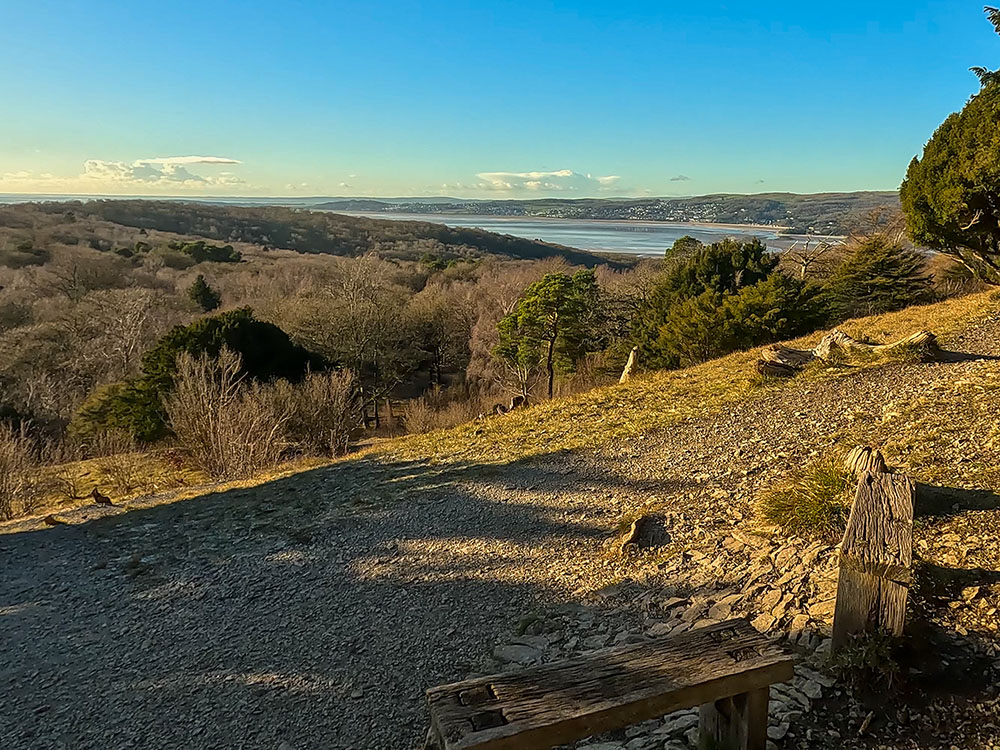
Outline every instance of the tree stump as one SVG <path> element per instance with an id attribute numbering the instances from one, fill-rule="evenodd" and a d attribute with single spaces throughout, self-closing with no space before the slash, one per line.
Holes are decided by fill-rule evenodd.
<path id="1" fill-rule="evenodd" d="M 787 378 L 792 377 L 799 371 L 796 368 L 779 362 L 762 359 L 756 363 L 756 367 L 758 374 L 767 377 Z"/>
<path id="2" fill-rule="evenodd" d="M 619 383 L 624 383 L 630 380 L 633 371 L 637 363 L 638 347 L 633 347 L 620 377 Z"/>
<path id="3" fill-rule="evenodd" d="M 915 484 L 908 476 L 867 472 L 860 477 L 842 546 L 833 631 L 833 652 L 846 645 L 851 635 L 878 630 L 897 636 L 903 632 L 908 591 L 912 575 L 912 533 Z"/>
<path id="4" fill-rule="evenodd" d="M 619 549 L 622 554 L 626 554 L 630 548 L 641 549 L 650 549 L 669 543 L 671 537 L 665 526 L 663 518 L 653 514 L 644 514 L 633 521 L 629 530 L 621 541 Z"/>

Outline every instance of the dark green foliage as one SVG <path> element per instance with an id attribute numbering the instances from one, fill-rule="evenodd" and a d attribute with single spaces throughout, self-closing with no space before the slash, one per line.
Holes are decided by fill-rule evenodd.
<path id="1" fill-rule="evenodd" d="M 576 365 L 585 354 L 598 348 L 592 336 L 598 328 L 598 288 L 593 271 L 581 270 L 571 276 L 561 273 L 550 273 L 526 289 L 514 311 L 505 316 L 498 324 L 500 342 L 494 350 L 494 355 L 515 370 L 526 372 L 545 363 L 549 398 L 553 396 L 554 371 L 572 372 Z"/>
<path id="2" fill-rule="evenodd" d="M 723 294 L 709 289 L 697 296 L 684 299 L 671 306 L 657 341 L 657 347 L 664 357 L 680 366 L 688 366 L 738 350 L 795 337 L 811 331 L 823 325 L 827 319 L 826 310 L 818 288 L 776 271 L 763 281 L 743 288 L 736 294 Z"/>
<path id="3" fill-rule="evenodd" d="M 706 291 L 734 294 L 742 288 L 760 282 L 778 267 L 779 260 L 776 254 L 769 252 L 764 244 L 756 239 L 745 242 L 729 239 L 699 249 L 684 263 L 676 267 L 666 278 L 665 285 L 667 289 L 684 297 L 696 296 Z"/>
<path id="4" fill-rule="evenodd" d="M 731 329 L 729 316 L 724 304 L 725 296 L 710 289 L 694 297 L 678 297 L 667 309 L 664 323 L 659 327 L 653 350 L 661 362 L 669 363 L 672 367 L 681 367 L 711 359 L 732 350 L 736 346 L 734 333 Z"/>
<path id="5" fill-rule="evenodd" d="M 449 267 L 449 262 L 442 258 L 432 253 L 424 253 L 420 259 L 420 263 L 433 271 L 438 271 L 443 270 Z"/>
<path id="6" fill-rule="evenodd" d="M 196 279 L 189 288 L 187 294 L 189 298 L 201 308 L 204 312 L 210 312 L 218 308 L 221 303 L 221 296 L 218 291 L 213 288 L 208 284 L 203 275 L 199 274 Z"/>
<path id="7" fill-rule="evenodd" d="M 668 260 L 684 260 L 692 256 L 703 248 L 705 244 L 687 234 L 675 241 L 671 247 L 666 250 L 665 257 Z"/>
<path id="8" fill-rule="evenodd" d="M 321 358 L 292 343 L 287 335 L 279 327 L 255 319 L 250 308 L 242 308 L 200 320 L 187 326 L 176 326 L 143 356 L 140 377 L 100 389 L 88 399 L 74 417 L 72 428 L 76 434 L 85 435 L 101 429 L 124 429 L 143 441 L 154 440 L 165 435 L 166 427 L 163 397 L 172 390 L 178 355 L 183 352 L 196 356 L 204 353 L 216 358 L 224 346 L 241 356 L 243 375 L 257 380 L 266 381 L 282 378 L 293 382 L 301 379 L 307 371 L 324 369 L 327 365 Z"/>
<path id="9" fill-rule="evenodd" d="M 966 264 L 985 280 L 1000 284 L 1000 127 L 1000 82 L 990 84 L 972 98 L 962 111 L 948 117 L 925 146 L 922 156 L 912 161 L 900 190 L 901 200 L 910 235 L 915 242 L 951 255 Z"/>
<path id="10" fill-rule="evenodd" d="M 196 263 L 208 262 L 225 263 L 234 263 L 242 261 L 242 254 L 234 249 L 231 245 L 219 246 L 210 245 L 203 241 L 194 242 L 174 242 L 168 243 L 168 247 L 190 257 Z"/>
<path id="11" fill-rule="evenodd" d="M 878 314 L 904 308 L 911 305 L 929 302 L 934 298 L 931 278 L 925 271 L 925 259 L 920 254 L 904 248 L 898 243 L 878 234 L 861 240 L 854 250 L 836 270 L 826 286 L 826 294 L 834 314 L 841 318 Z"/>
<path id="12" fill-rule="evenodd" d="M 767 279 L 776 269 L 780 259 L 756 239 L 746 242 L 729 239 L 695 249 L 691 240 L 682 238 L 678 254 L 695 250 L 687 258 L 680 259 L 670 267 L 639 310 L 634 324 L 633 335 L 641 353 L 641 360 L 651 366 L 672 367 L 704 359 L 696 353 L 711 351 L 713 356 L 732 350 L 739 339 L 728 339 L 726 331 L 716 331 L 715 343 L 706 340 L 699 344 L 695 331 L 722 323 L 724 312 L 714 310 L 713 306 L 721 306 L 727 297 Z M 770 317 L 794 317 L 796 310 L 773 312 Z M 668 331 L 679 325 L 684 333 L 673 334 Z M 712 332 L 706 328 L 703 333 L 707 336 Z"/>
<path id="13" fill-rule="evenodd" d="M 994 70 L 981 66 L 973 66 L 970 69 L 979 79 L 982 86 L 1000 82 L 1000 70 Z M 1000 9 L 986 5 L 984 9 L 988 19 L 993 26 L 995 31 L 1000 35 Z"/>
<path id="14" fill-rule="evenodd" d="M 912 160 L 900 189 L 900 196 L 910 235 L 915 242 L 952 255 L 975 271 L 981 278 L 991 283 L 1000 284 L 1000 126 L 1000 78 L 997 71 L 973 68 L 981 78 L 982 88 L 968 102 L 960 112 L 951 114 L 938 128 L 925 146 L 921 156 Z M 997 19 L 993 9 L 986 8 L 992 23 Z"/>

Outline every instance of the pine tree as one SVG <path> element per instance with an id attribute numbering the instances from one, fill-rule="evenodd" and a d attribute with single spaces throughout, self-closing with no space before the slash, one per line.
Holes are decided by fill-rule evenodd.
<path id="1" fill-rule="evenodd" d="M 837 269 L 827 284 L 826 293 L 835 314 L 842 318 L 879 314 L 930 301 L 933 297 L 933 289 L 930 276 L 924 271 L 924 258 L 916 252 L 903 248 L 900 244 L 880 235 L 875 235 L 862 240 Z"/>
<path id="2" fill-rule="evenodd" d="M 544 364 L 549 398 L 553 396 L 555 370 L 571 372 L 586 353 L 595 349 L 594 335 L 598 327 L 598 289 L 593 270 L 580 270 L 572 276 L 561 273 L 550 273 L 526 289 L 516 308 L 498 323 L 500 342 L 494 350 L 494 356 L 516 374 L 523 396 L 526 390 L 530 373 Z"/>
<path id="3" fill-rule="evenodd" d="M 210 312 L 218 308 L 221 302 L 221 296 L 218 291 L 213 288 L 208 284 L 203 275 L 199 274 L 196 279 L 188 290 L 188 297 L 200 307 L 204 312 Z"/>
<path id="4" fill-rule="evenodd" d="M 910 235 L 914 242 L 952 256 L 989 284 L 1000 284 L 1000 129 L 996 126 L 1000 117 L 1000 70 L 977 67 L 972 69 L 980 79 L 981 88 L 962 109 L 946 118 L 926 144 L 920 157 L 912 160 L 900 189 L 900 199 Z M 1000 33 L 1000 9 L 986 7 L 986 12 L 995 29 Z"/>

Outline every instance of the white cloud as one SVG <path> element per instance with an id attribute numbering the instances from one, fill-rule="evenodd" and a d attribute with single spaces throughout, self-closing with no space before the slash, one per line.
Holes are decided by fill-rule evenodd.
<path id="1" fill-rule="evenodd" d="M 139 160 L 135 163 L 156 164 L 229 164 L 238 165 L 243 163 L 241 161 L 223 157 L 209 156 L 176 156 L 172 157 L 158 157 Z"/>
<path id="2" fill-rule="evenodd" d="M 203 176 L 192 172 L 184 165 L 197 164 L 240 164 L 239 161 L 217 157 L 167 157 L 169 158 L 140 159 L 131 163 L 91 159 L 84 162 L 84 171 L 80 178 L 118 184 L 160 185 L 167 184 L 214 185 L 233 185 L 242 184 L 243 180 L 229 172 L 223 172 L 213 176 Z"/>
<path id="3" fill-rule="evenodd" d="M 110 193 L 139 188 L 150 191 L 221 188 L 246 185 L 242 178 L 230 171 L 200 174 L 189 169 L 193 165 L 241 165 L 240 161 L 223 157 L 205 156 L 177 156 L 140 159 L 130 162 L 95 159 L 85 160 L 82 173 L 69 176 L 57 176 L 47 173 L 38 174 L 26 171 L 3 174 L 0 178 L 0 186 L 17 191 L 40 192 L 103 192 Z"/>
<path id="4" fill-rule="evenodd" d="M 690 181 L 694 178 L 681 174 L 670 178 L 671 183 L 672 182 Z"/>
<path id="5" fill-rule="evenodd" d="M 589 174 L 583 174 L 567 169 L 554 171 L 504 172 L 483 172 L 476 175 L 482 182 L 478 187 L 483 190 L 507 192 L 601 192 L 613 189 L 621 178 L 615 175 L 593 177 Z"/>

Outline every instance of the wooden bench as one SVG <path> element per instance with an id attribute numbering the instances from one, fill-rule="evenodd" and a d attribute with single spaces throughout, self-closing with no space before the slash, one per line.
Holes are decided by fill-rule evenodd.
<path id="1" fill-rule="evenodd" d="M 673 636 L 658 637 L 643 643 L 594 651 L 575 658 L 513 672 L 493 675 L 433 688 L 427 692 L 431 720 L 428 746 L 449 750 L 542 750 L 603 732 L 622 728 L 681 709 L 700 706 L 701 747 L 763 750 L 766 743 L 769 685 L 793 678 L 793 658 L 742 620 L 733 620 Z"/>

